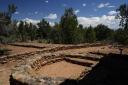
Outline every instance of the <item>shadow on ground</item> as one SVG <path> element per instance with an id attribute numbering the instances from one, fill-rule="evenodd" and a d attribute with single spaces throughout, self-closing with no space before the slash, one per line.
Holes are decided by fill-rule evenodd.
<path id="1" fill-rule="evenodd" d="M 112 54 L 108 54 L 110 55 L 107 55 L 100 60 L 99 64 L 92 69 L 83 79 L 78 81 L 72 80 L 67 80 L 60 85 L 128 85 L 128 55 Z"/>

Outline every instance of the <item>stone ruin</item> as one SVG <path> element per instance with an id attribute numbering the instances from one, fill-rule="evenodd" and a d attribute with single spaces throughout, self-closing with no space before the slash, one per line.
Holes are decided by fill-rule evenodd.
<path id="1" fill-rule="evenodd" d="M 97 64 L 100 59 L 100 58 L 104 57 L 102 55 L 88 54 L 78 54 L 70 55 L 69 53 L 69 55 L 49 53 L 44 53 L 44 54 L 39 56 L 39 55 L 33 58 L 29 59 L 26 60 L 25 64 L 18 66 L 16 66 L 13 70 L 11 75 L 10 76 L 10 85 L 59 85 L 64 82 L 68 79 L 75 80 L 80 80 L 91 71 L 93 67 Z M 62 62 L 60 61 L 64 61 L 68 63 L 70 64 L 68 65 L 73 64 L 74 66 L 74 68 L 73 69 L 79 69 L 78 66 L 83 68 L 82 69 L 81 71 L 74 76 L 75 75 L 72 73 L 73 75 L 69 76 L 70 74 L 67 74 L 69 77 L 65 77 L 61 76 L 53 77 L 49 75 L 50 76 L 43 75 L 43 73 L 38 75 L 38 70 L 39 70 L 43 67 L 47 66 L 49 68 L 48 66 L 54 64 L 58 62 Z M 62 67 L 64 68 L 59 70 L 65 70 L 66 67 Z M 75 68 L 75 66 L 76 65 L 79 65 L 77 66 L 76 66 L 76 68 Z M 66 74 L 66 72 L 64 73 Z"/>
<path id="2" fill-rule="evenodd" d="M 127 61 L 128 59 L 128 55 L 118 54 L 107 54 L 99 53 L 92 52 L 88 53 L 64 54 L 56 53 L 57 50 L 64 50 L 72 48 L 73 50 L 73 48 L 86 47 L 84 46 L 75 46 L 63 47 L 64 46 L 60 47 L 43 50 L 38 51 L 34 53 L 31 53 L 26 56 L 28 56 L 27 60 L 25 57 L 25 63 L 18 65 L 13 69 L 12 68 L 12 72 L 10 76 L 10 85 L 128 85 L 127 81 L 128 77 L 128 65 Z M 59 70 L 60 72 L 56 71 L 58 72 L 47 73 L 49 72 L 56 69 L 56 68 L 60 68 Z M 69 68 L 72 67 L 71 68 L 75 69 L 74 72 L 70 73 L 69 72 L 73 70 Z M 12 57 L 7 57 L 6 60 L 12 59 Z M 19 57 L 18 55 L 14 58 L 20 58 L 23 56 Z M 58 64 L 58 63 L 62 65 L 55 66 Z M 61 74 L 61 72 L 66 72 L 63 74 Z M 78 70 L 78 72 L 75 72 L 75 70 Z M 62 64 L 63 62 L 64 60 L 64 65 Z M 65 70 L 67 68 L 70 70 Z M 41 55 L 36 55 L 36 54 L 40 54 Z M 46 70 L 46 71 L 44 70 L 45 68 Z M 34 55 L 33 57 L 31 56 Z"/>

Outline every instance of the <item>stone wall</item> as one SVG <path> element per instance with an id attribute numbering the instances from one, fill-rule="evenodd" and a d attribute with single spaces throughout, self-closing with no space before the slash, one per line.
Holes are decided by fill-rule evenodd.
<path id="1" fill-rule="evenodd" d="M 63 59 L 63 57 L 61 56 L 52 55 L 50 56 L 46 56 L 42 57 L 39 59 L 38 59 L 31 64 L 31 67 L 35 70 L 41 69 L 39 68 L 41 67 L 47 64 L 47 65 L 50 64 L 64 60 Z"/>
<path id="2" fill-rule="evenodd" d="M 10 85 L 48 85 L 49 82 L 50 84 L 51 85 L 57 85 L 59 83 L 64 81 L 66 79 L 62 78 L 50 78 L 37 75 L 39 76 L 37 76 L 34 72 L 34 71 L 39 69 L 40 67 L 44 65 L 49 64 L 63 60 L 62 56 L 60 59 L 60 56 L 62 55 L 51 54 L 53 55 L 49 54 L 45 54 L 42 56 L 38 56 L 32 59 L 29 59 L 25 62 L 28 62 L 24 65 L 19 66 L 13 69 L 13 71 L 10 77 Z"/>
<path id="3" fill-rule="evenodd" d="M 4 56 L 0 56 L 0 63 L 3 64 L 8 62 L 14 60 L 24 59 L 28 57 L 36 54 L 49 53 L 50 51 L 50 53 L 62 50 L 74 49 L 78 48 L 76 49 L 81 48 L 91 47 L 100 46 L 104 45 L 105 44 L 95 43 L 93 44 L 88 44 L 74 45 L 66 45 L 54 47 L 49 48 L 41 47 L 38 48 L 44 48 L 33 52 L 28 52 L 20 54 L 15 54 Z M 29 45 L 22 45 L 25 47 L 29 47 Z M 34 47 L 39 47 L 37 46 L 30 45 L 31 48 L 31 46 Z M 18 46 L 17 44 L 13 44 L 13 45 L 17 45 Z"/>
<path id="4" fill-rule="evenodd" d="M 78 45 L 74 46 L 76 45 L 64 46 L 60 47 L 52 48 L 45 49 L 30 53 L 26 54 L 18 55 L 14 56 L 16 57 L 12 56 L 11 57 L 9 56 L 5 58 L 1 59 L 0 60 L 1 63 L 1 60 L 5 59 L 9 60 L 14 58 L 15 59 L 20 59 L 28 57 L 28 59 L 27 59 L 25 64 L 23 65 L 18 66 L 13 69 L 10 77 L 10 85 L 58 85 L 66 80 L 65 78 L 55 78 L 45 77 L 40 75 L 40 76 L 35 74 L 34 71 L 39 70 L 41 66 L 45 66 L 44 65 L 53 63 L 61 61 L 65 59 L 65 57 L 69 56 L 70 57 L 74 57 L 74 56 L 76 57 L 75 55 L 65 55 L 52 53 L 60 50 L 74 49 L 78 48 L 82 48 L 83 46 L 83 48 L 91 46 L 97 46 L 97 44 L 92 44 L 90 45 Z M 87 58 L 98 61 L 100 58 L 101 57 L 96 58 L 91 57 L 88 57 L 93 55 L 91 55 L 85 55 L 81 56 L 82 57 L 86 59 Z M 82 76 L 88 73 L 89 72 L 83 72 L 81 75 L 81 79 L 82 77 Z M 33 55 L 34 55 L 36 56 L 33 57 L 29 57 Z M 73 61 L 74 63 L 78 63 L 79 62 Z M 79 59 L 81 55 L 78 55 L 77 58 L 79 56 Z M 88 71 L 90 70 L 92 69 L 88 69 Z M 39 55 L 36 55 L 37 54 Z"/>
<path id="5" fill-rule="evenodd" d="M 14 68 L 12 73 L 10 77 L 10 85 L 58 85 L 67 80 L 68 79 L 62 78 L 55 78 L 45 77 L 40 75 L 40 76 L 35 74 L 34 71 L 38 70 L 38 68 L 39 70 L 41 66 L 45 66 L 44 65 L 53 63 L 58 62 L 64 60 L 79 64 L 81 65 L 82 64 L 83 66 L 83 63 L 81 62 L 70 60 L 68 58 L 64 58 L 67 56 L 65 55 L 50 53 L 46 53 L 44 54 L 43 54 L 39 56 L 34 57 L 34 58 L 26 60 L 26 64 L 19 66 L 18 66 L 15 68 Z M 89 70 L 88 68 L 88 72 L 86 68 L 86 73 L 84 70 L 78 79 L 80 79 L 87 74 L 89 74 L 87 73 L 91 70 L 91 66 Z M 79 59 L 81 56 L 82 55 L 79 55 Z M 83 54 L 82 58 L 84 56 Z M 72 56 L 71 54 L 70 56 Z M 85 56 L 87 56 L 86 54 Z M 85 63 L 84 64 L 85 66 Z M 90 64 L 89 65 L 90 67 Z"/>

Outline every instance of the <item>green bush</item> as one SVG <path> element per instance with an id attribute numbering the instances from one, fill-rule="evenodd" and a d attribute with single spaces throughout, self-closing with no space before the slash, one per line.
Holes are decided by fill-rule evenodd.
<path id="1" fill-rule="evenodd" d="M 51 41 L 44 39 L 40 39 L 36 41 L 39 43 L 49 43 Z"/>
<path id="2" fill-rule="evenodd" d="M 9 53 L 9 49 L 4 48 L 0 48 L 0 55 L 8 55 Z"/>
<path id="3" fill-rule="evenodd" d="M 8 43 L 12 43 L 16 41 L 16 37 L 12 35 L 7 37 L 3 36 L 0 36 L 0 43 L 7 44 Z"/>

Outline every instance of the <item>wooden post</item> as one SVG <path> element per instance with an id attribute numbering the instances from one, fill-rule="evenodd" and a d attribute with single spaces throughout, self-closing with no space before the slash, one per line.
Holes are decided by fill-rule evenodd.
<path id="1" fill-rule="evenodd" d="M 123 53 L 123 48 L 119 48 L 121 56 Z"/>

